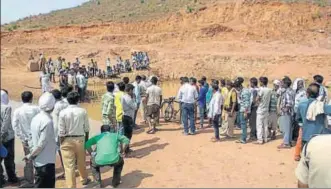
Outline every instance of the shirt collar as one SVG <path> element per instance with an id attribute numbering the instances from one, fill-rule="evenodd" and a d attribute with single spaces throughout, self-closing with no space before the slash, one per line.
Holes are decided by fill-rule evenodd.
<path id="1" fill-rule="evenodd" d="M 68 107 L 73 108 L 74 107 L 78 107 L 78 105 L 74 105 L 70 104 L 69 105 Z"/>

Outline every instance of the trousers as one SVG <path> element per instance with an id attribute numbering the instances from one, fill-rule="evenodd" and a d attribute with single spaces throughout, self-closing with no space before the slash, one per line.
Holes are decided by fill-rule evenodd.
<path id="1" fill-rule="evenodd" d="M 46 165 L 39 167 L 35 167 L 35 173 L 36 171 L 35 178 L 35 183 L 34 188 L 55 188 L 55 164 L 46 164 Z"/>
<path id="2" fill-rule="evenodd" d="M 267 142 L 268 134 L 268 127 L 269 123 L 268 121 L 269 117 L 269 113 L 268 112 L 264 112 L 262 113 L 257 113 L 256 123 L 257 139 L 260 142 Z"/>
<path id="3" fill-rule="evenodd" d="M 7 149 L 8 153 L 6 158 L 0 158 L 0 182 L 4 181 L 4 177 L 3 172 L 4 172 L 3 168 L 2 163 L 4 160 L 4 164 L 8 178 L 8 181 L 13 181 L 17 179 L 16 173 L 15 170 L 15 148 L 14 150 L 15 143 L 14 139 L 12 139 L 10 140 L 1 144 Z"/>
<path id="4" fill-rule="evenodd" d="M 84 148 L 85 138 L 83 137 L 67 137 L 62 143 L 60 149 L 61 147 L 61 152 L 64 166 L 65 172 L 66 183 L 68 188 L 76 188 L 76 177 L 75 175 L 76 163 L 77 161 L 77 166 L 80 177 L 82 182 L 86 181 L 88 177 L 87 174 L 85 162 L 86 160 L 85 150 Z"/>
<path id="5" fill-rule="evenodd" d="M 33 162 L 31 161 L 27 162 L 26 161 L 24 168 L 24 177 L 26 181 L 30 184 L 33 184 L 34 182 L 34 169 Z M 22 146 L 23 146 L 24 154 L 25 156 L 29 154 L 30 154 L 30 149 L 28 145 L 28 144 L 23 143 Z"/>
<path id="6" fill-rule="evenodd" d="M 124 136 L 125 136 L 130 140 L 132 139 L 133 131 L 134 124 L 133 119 L 129 116 L 124 115 L 122 121 L 123 126 L 123 130 Z M 127 154 L 130 150 L 129 146 L 127 149 L 126 147 L 126 152 Z"/>

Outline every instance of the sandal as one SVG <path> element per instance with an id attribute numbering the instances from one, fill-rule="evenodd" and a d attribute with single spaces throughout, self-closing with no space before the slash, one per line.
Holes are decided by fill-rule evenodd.
<path id="1" fill-rule="evenodd" d="M 290 145 L 282 144 L 277 147 L 279 149 L 289 149 L 292 147 Z"/>

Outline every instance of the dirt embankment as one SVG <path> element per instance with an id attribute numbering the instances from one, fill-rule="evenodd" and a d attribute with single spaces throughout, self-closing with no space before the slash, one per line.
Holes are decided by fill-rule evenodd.
<path id="1" fill-rule="evenodd" d="M 295 77 L 304 77 L 308 78 L 317 73 L 323 74 L 327 79 L 331 78 L 330 72 L 331 66 L 331 8 L 299 3 L 287 4 L 275 2 L 249 4 L 237 2 L 217 4 L 202 8 L 197 12 L 188 14 L 183 11 L 164 18 L 147 21 L 131 22 L 112 22 L 100 25 L 82 26 L 65 26 L 32 31 L 2 32 L 1 37 L 1 55 L 2 79 L 1 84 L 8 87 L 24 80 L 35 83 L 35 74 L 25 72 L 25 65 L 31 53 L 37 55 L 40 51 L 54 59 L 58 56 L 63 56 L 72 61 L 77 55 L 85 65 L 92 57 L 99 62 L 102 67 L 107 57 L 113 58 L 118 54 L 128 59 L 130 51 L 137 50 L 148 51 L 152 62 L 152 71 L 167 79 L 177 78 L 184 75 L 194 75 L 198 77 L 202 75 L 215 78 L 226 77 L 232 77 L 240 75 L 245 77 L 267 75 L 273 78 L 289 75 Z M 12 76 L 3 77 L 18 71 L 23 76 L 16 80 L 8 80 Z"/>

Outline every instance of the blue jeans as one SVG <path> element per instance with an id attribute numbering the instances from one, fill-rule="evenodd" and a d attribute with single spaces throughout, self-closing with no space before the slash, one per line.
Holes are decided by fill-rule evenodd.
<path id="1" fill-rule="evenodd" d="M 289 115 L 283 115 L 279 117 L 279 122 L 280 128 L 283 133 L 283 144 L 288 145 L 290 145 L 292 140 L 292 117 Z"/>
<path id="2" fill-rule="evenodd" d="M 205 115 L 205 107 L 204 106 L 200 106 L 199 104 L 199 109 L 200 121 L 200 125 L 203 126 L 204 119 Z"/>
<path id="3" fill-rule="evenodd" d="M 247 134 L 247 125 L 246 120 L 244 114 L 244 112 L 240 112 L 238 115 L 240 116 L 238 116 L 239 118 L 239 123 L 241 124 L 239 124 L 241 128 L 242 132 L 241 136 L 241 140 L 246 142 Z"/>
<path id="4" fill-rule="evenodd" d="M 184 132 L 187 133 L 189 132 L 188 125 L 188 119 L 190 122 L 190 131 L 193 133 L 195 133 L 195 129 L 194 116 L 194 104 L 184 103 L 182 105 L 183 112 L 182 113 L 184 128 Z"/>
<path id="5" fill-rule="evenodd" d="M 221 115 L 219 114 L 217 115 L 215 115 L 213 119 L 213 125 L 215 137 L 216 139 L 220 139 L 219 130 L 219 123 Z"/>
<path id="6" fill-rule="evenodd" d="M 125 134 L 124 133 L 123 123 L 122 122 L 118 122 L 117 125 L 117 133 L 121 135 Z"/>

